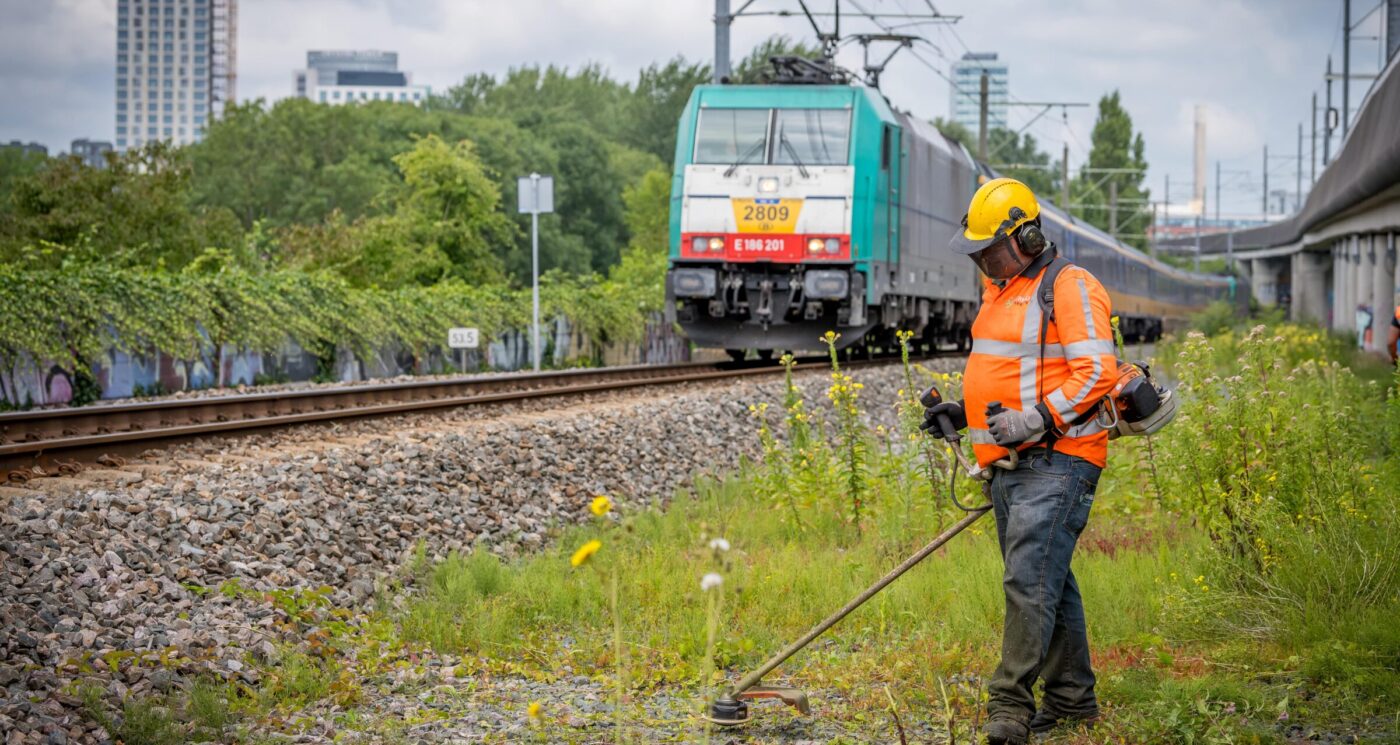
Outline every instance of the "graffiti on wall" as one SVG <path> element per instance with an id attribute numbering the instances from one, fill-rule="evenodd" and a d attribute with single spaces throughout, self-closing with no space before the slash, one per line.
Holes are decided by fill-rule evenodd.
<path id="1" fill-rule="evenodd" d="M 195 360 L 180 360 L 158 353 L 140 355 L 113 349 L 91 365 L 103 399 L 125 398 L 140 394 L 194 390 L 218 386 L 252 385 L 260 375 L 288 381 L 312 380 L 321 372 L 315 356 L 291 341 L 271 355 L 224 347 L 221 355 L 209 344 Z M 512 371 L 531 368 L 529 332 L 507 331 L 477 350 L 432 349 L 416 360 L 410 349 L 394 346 L 376 350 L 365 360 L 344 348 L 338 348 L 329 373 L 342 382 L 436 372 L 493 370 Z M 688 342 L 658 317 L 647 324 L 639 342 L 596 343 L 562 316 L 542 329 L 543 358 L 554 368 L 596 361 L 609 365 L 677 363 L 692 358 Z M 74 388 L 71 372 L 51 363 L 45 366 L 23 356 L 11 369 L 0 369 L 0 399 L 16 407 L 65 404 L 73 398 Z"/>

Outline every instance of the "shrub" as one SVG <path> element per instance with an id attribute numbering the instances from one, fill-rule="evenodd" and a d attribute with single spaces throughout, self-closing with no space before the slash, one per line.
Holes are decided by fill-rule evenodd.
<path id="1" fill-rule="evenodd" d="M 1374 384 L 1362 382 L 1335 358 L 1342 351 L 1324 334 L 1295 326 L 1271 332 L 1259 325 L 1241 338 L 1227 330 L 1211 340 L 1196 332 L 1187 337 L 1172 364 L 1185 402 L 1176 422 L 1158 437 L 1158 473 L 1164 484 L 1166 505 L 1192 517 L 1208 534 L 1214 548 L 1203 573 L 1178 587 L 1172 599 L 1186 617 L 1229 633 L 1268 638 L 1303 634 L 1317 615 L 1337 619 L 1355 618 L 1396 601 L 1400 576 L 1394 480 L 1385 478 L 1382 457 L 1386 444 L 1378 425 L 1388 413 Z M 1219 372 L 1229 359 L 1233 369 Z"/>

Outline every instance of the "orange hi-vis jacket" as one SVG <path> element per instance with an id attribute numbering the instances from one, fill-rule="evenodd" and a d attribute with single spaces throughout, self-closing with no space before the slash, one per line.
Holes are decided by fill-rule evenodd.
<path id="1" fill-rule="evenodd" d="M 971 440 L 979 464 L 985 468 L 1008 453 L 995 443 L 987 427 L 986 406 L 999 400 L 1006 408 L 1025 412 L 1044 400 L 1059 435 L 1053 450 L 1084 458 L 1102 468 L 1106 462 L 1108 433 L 1089 416 L 1075 422 L 1108 393 L 1117 380 L 1117 364 L 1110 320 L 1112 302 L 1099 281 L 1081 267 L 1071 265 L 1060 272 L 1054 285 L 1054 319 L 1047 330 L 1043 362 L 1041 358 L 1042 311 L 1037 296 L 1045 268 L 1033 277 L 1017 276 L 1000 287 L 987 280 L 982 305 L 972 327 L 972 347 L 964 378 L 964 402 Z"/>

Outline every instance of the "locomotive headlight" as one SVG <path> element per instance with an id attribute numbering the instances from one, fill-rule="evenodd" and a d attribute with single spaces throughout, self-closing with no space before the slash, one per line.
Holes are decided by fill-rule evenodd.
<path id="1" fill-rule="evenodd" d="M 723 239 L 718 237 L 712 237 L 708 239 L 708 247 L 711 252 L 719 252 L 723 249 L 724 243 Z"/>
<path id="2" fill-rule="evenodd" d="M 825 251 L 829 254 L 835 254 L 839 252 L 840 248 L 840 240 L 836 238 L 826 238 L 824 244 Z"/>
<path id="3" fill-rule="evenodd" d="M 705 253 L 708 243 L 707 239 L 703 237 L 692 237 L 692 251 L 695 253 Z"/>
<path id="4" fill-rule="evenodd" d="M 766 177 L 758 179 L 757 186 L 758 192 L 768 194 L 776 193 L 778 191 L 779 183 L 778 179 L 773 177 Z"/>
<path id="5" fill-rule="evenodd" d="M 824 241 L 819 238 L 811 238 L 809 241 L 807 246 L 809 253 L 816 254 L 820 253 L 824 248 Z"/>

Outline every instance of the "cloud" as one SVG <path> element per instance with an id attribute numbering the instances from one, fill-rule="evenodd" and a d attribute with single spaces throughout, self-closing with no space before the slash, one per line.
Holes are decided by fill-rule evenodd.
<path id="1" fill-rule="evenodd" d="M 1338 36 L 1337 4 L 1300 0 L 1162 0 L 1126 3 L 1119 0 L 998 0 L 941 0 L 938 9 L 964 18 L 953 28 L 928 25 L 914 29 L 938 48 L 920 44 L 920 55 L 942 70 L 965 49 L 996 51 L 1010 63 L 1010 91 L 1020 101 L 1075 101 L 1093 104 L 1107 91 L 1118 89 L 1147 143 L 1151 183 L 1160 184 L 1164 173 L 1185 184 L 1191 177 L 1191 111 L 1198 102 L 1210 107 L 1209 158 L 1237 161 L 1235 168 L 1257 167 L 1255 153 L 1266 140 L 1284 152 L 1295 146 L 1297 123 L 1310 115 L 1310 92 L 1319 86 L 1326 55 Z M 241 0 L 239 6 L 238 97 L 277 99 L 291 94 L 293 70 L 302 68 L 310 49 L 382 49 L 396 51 L 417 82 L 442 90 L 474 72 L 502 73 L 514 65 L 552 63 L 574 68 L 594 61 L 622 79 L 633 80 L 641 67 L 679 55 L 705 61 L 713 54 L 712 0 Z M 0 0 L 0 127 L 0 139 L 36 139 L 60 149 L 76 136 L 112 137 L 115 0 Z M 902 52 L 883 74 L 884 90 L 895 105 L 925 118 L 947 114 L 948 84 L 917 59 Z M 1027 130 L 1054 154 L 1068 141 L 1073 164 L 1085 158 L 1095 113 L 1092 107 L 1068 111 L 1068 127 L 1059 109 L 1046 113 Z M 762 16 L 737 19 L 733 27 L 732 55 L 737 59 L 771 33 L 810 41 L 811 31 L 804 18 Z M 865 8 L 893 13 L 917 8 L 915 0 L 863 0 Z M 1016 127 L 1025 124 L 1040 110 L 1017 107 L 1010 116 Z M 792 0 L 760 0 L 752 9 L 796 8 Z M 852 44 L 839 59 L 849 67 L 860 67 L 859 48 Z M 855 30 L 863 24 L 847 17 L 842 30 Z M 1365 85 L 1357 84 L 1353 100 L 1359 102 Z"/>

